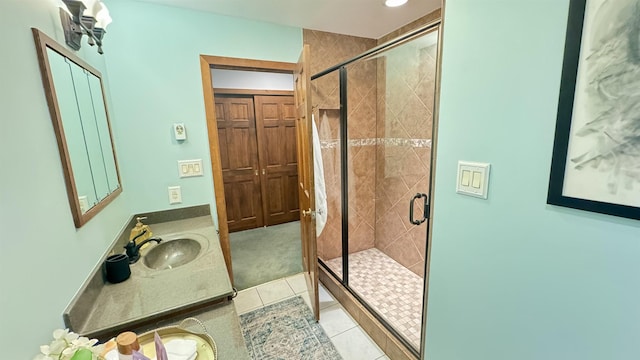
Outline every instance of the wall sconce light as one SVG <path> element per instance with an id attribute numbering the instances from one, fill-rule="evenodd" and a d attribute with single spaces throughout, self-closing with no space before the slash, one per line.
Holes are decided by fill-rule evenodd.
<path id="1" fill-rule="evenodd" d="M 64 31 L 66 44 L 76 51 L 80 49 L 83 34 L 88 36 L 88 44 L 92 46 L 97 45 L 99 54 L 103 54 L 102 45 L 103 38 L 106 32 L 106 28 L 112 21 L 107 8 L 100 0 L 61 0 L 60 13 L 62 26 Z"/>

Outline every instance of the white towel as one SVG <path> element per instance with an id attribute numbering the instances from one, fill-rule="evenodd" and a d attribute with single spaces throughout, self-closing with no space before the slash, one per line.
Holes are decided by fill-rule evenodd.
<path id="1" fill-rule="evenodd" d="M 195 340 L 181 339 L 173 339 L 166 343 L 165 346 L 169 360 L 193 360 L 197 357 L 196 348 L 197 345 Z"/>
<path id="2" fill-rule="evenodd" d="M 314 163 L 315 200 L 316 210 L 316 236 L 319 236 L 325 227 L 327 220 L 327 197 L 325 183 L 324 171 L 320 141 L 314 116 L 312 113 L 312 135 Z"/>
<path id="3" fill-rule="evenodd" d="M 185 339 L 174 339 L 167 342 L 165 346 L 169 360 L 195 360 L 197 356 L 197 344 L 195 340 Z M 105 360 L 119 360 L 117 349 L 113 349 L 105 355 Z M 152 359 L 153 360 L 157 359 L 154 356 Z"/>

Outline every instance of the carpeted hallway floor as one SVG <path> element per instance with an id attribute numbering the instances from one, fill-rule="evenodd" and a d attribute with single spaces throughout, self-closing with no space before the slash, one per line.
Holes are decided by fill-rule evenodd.
<path id="1" fill-rule="evenodd" d="M 230 233 L 230 237 L 233 271 L 235 286 L 239 291 L 264 283 L 299 273 L 303 270 L 302 265 L 300 231 L 300 225 L 298 221 L 283 224 Z"/>

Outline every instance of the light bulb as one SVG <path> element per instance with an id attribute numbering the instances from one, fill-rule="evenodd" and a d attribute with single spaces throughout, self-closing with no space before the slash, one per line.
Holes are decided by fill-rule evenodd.
<path id="1" fill-rule="evenodd" d="M 105 5 L 101 2 L 99 2 L 99 10 L 97 11 L 96 18 L 97 22 L 95 26 L 106 30 L 106 27 L 112 22 L 112 18 L 110 16 L 109 11 Z"/>
<path id="2" fill-rule="evenodd" d="M 385 5 L 388 7 L 397 7 L 405 4 L 409 0 L 385 0 Z"/>

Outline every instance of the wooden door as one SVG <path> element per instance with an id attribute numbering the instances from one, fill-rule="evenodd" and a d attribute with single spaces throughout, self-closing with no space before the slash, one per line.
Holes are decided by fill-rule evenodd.
<path id="1" fill-rule="evenodd" d="M 227 216 L 227 222 L 230 232 L 239 231 L 263 226 L 263 218 L 257 146 L 253 98 L 232 98 L 220 96 L 215 96 L 215 108 L 217 123 L 221 164 L 223 176 Z"/>
<path id="2" fill-rule="evenodd" d="M 254 96 L 258 139 L 260 171 L 262 176 L 261 182 L 262 186 L 264 222 L 266 226 L 274 225 L 292 221 L 299 220 L 300 215 L 299 210 L 297 156 L 296 147 L 296 110 L 293 96 Z"/>
<path id="3" fill-rule="evenodd" d="M 298 184 L 301 231 L 303 265 L 308 286 L 313 310 L 316 320 L 319 320 L 318 271 L 315 213 L 315 197 L 312 141 L 311 96 L 309 67 L 309 44 L 304 46 L 294 74 L 294 96 L 297 115 L 296 122 L 298 169 Z"/>

